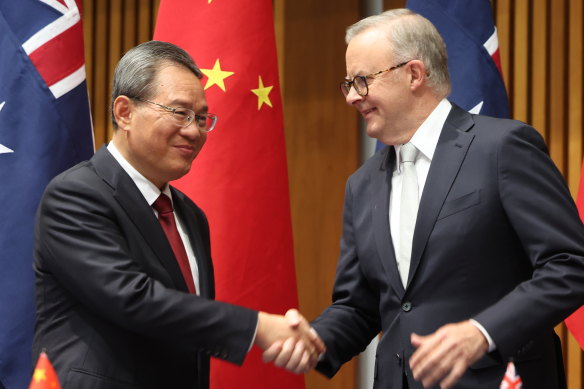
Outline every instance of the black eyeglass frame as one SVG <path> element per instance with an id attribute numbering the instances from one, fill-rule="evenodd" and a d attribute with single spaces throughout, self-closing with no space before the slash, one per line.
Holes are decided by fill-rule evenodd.
<path id="1" fill-rule="evenodd" d="M 217 115 L 211 113 L 207 113 L 203 115 L 196 114 L 193 110 L 183 107 L 173 108 L 150 100 L 137 97 L 133 97 L 132 99 L 143 102 L 149 103 L 158 106 L 171 113 L 175 119 L 177 118 L 176 114 L 178 110 L 184 110 L 186 113 L 185 120 L 178 119 L 177 121 L 180 126 L 184 128 L 189 126 L 193 121 L 197 120 L 197 127 L 202 131 L 208 132 L 212 131 L 215 127 L 218 119 Z M 200 127 L 200 121 L 204 121 L 205 128 Z M 211 119 L 211 125 L 207 127 L 207 119 Z"/>
<path id="2" fill-rule="evenodd" d="M 341 82 L 339 86 L 344 97 L 346 97 L 349 93 L 352 86 L 358 94 L 363 97 L 368 95 L 368 86 L 367 79 L 374 79 L 379 75 L 383 73 L 392 71 L 401 67 L 407 64 L 414 59 L 409 60 L 401 63 L 386 69 L 367 75 L 360 75 L 356 76 L 351 80 L 345 80 Z M 361 88 L 359 84 L 355 84 L 355 80 L 360 79 L 364 86 L 366 92 L 362 93 Z"/>

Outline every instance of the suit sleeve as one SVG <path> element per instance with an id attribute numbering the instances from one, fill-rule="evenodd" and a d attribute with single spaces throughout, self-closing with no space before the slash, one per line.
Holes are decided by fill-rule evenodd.
<path id="1" fill-rule="evenodd" d="M 340 258 L 337 267 L 333 296 L 333 304 L 326 309 L 312 324 L 315 329 L 326 345 L 327 349 L 326 354 L 318 365 L 317 370 L 329 377 L 333 376 L 343 364 L 365 349 L 372 339 L 380 330 L 379 301 L 379 294 L 373 291 L 361 271 L 355 243 L 353 224 L 353 198 L 351 188 L 351 179 L 346 186 Z"/>
<path id="2" fill-rule="evenodd" d="M 120 327 L 176 346 L 186 350 L 202 350 L 208 354 L 239 364 L 243 362 L 254 335 L 257 321 L 257 312 L 244 308 L 188 294 L 169 288 L 150 276 L 132 256 L 113 210 L 112 198 L 96 188 L 97 180 L 86 180 L 88 173 L 73 171 L 67 175 L 61 176 L 50 184 L 46 191 L 37 215 L 35 271 L 49 273 L 72 297 L 72 301 L 83 305 L 92 313 L 108 320 Z"/>
<path id="3" fill-rule="evenodd" d="M 530 127 L 522 125 L 509 130 L 500 141 L 497 154 L 498 166 L 498 180 L 500 199 L 509 221 L 517 235 L 533 269 L 531 278 L 521 283 L 499 301 L 476 316 L 476 320 L 481 323 L 493 339 L 500 353 L 505 356 L 510 356 L 527 341 L 543 331 L 549 331 L 584 302 L 584 229 L 571 196 L 560 173 L 549 156 L 544 142 L 540 135 Z"/>

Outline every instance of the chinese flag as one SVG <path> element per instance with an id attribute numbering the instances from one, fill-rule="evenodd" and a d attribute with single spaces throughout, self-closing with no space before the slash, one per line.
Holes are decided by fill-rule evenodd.
<path id="1" fill-rule="evenodd" d="M 584 306 L 581 307 L 569 317 L 564 321 L 569 330 L 577 341 L 582 349 L 584 349 Z M 584 223 L 584 162 L 583 164 L 581 174 L 580 184 L 579 189 L 577 200 L 577 205 L 579 212 L 580 217 Z"/>
<path id="2" fill-rule="evenodd" d="M 283 314 L 288 308 L 297 307 L 297 298 L 284 133 L 271 0 L 238 1 L 212 0 L 161 0 L 154 39 L 172 42 L 188 51 L 205 75 L 203 82 L 210 112 L 218 114 L 218 125 L 208 136 L 207 143 L 195 161 L 190 173 L 173 184 L 186 193 L 204 210 L 209 220 L 216 285 L 216 299 L 264 311 Z M 215 389 L 246 388 L 304 388 L 304 378 L 263 363 L 260 350 L 254 347 L 241 367 L 213 359 L 211 370 L 211 386 Z"/>
<path id="3" fill-rule="evenodd" d="M 33 375 L 29 388 L 30 389 L 60 389 L 61 387 L 58 380 L 57 375 L 54 369 L 45 352 L 41 352 L 35 369 Z"/>

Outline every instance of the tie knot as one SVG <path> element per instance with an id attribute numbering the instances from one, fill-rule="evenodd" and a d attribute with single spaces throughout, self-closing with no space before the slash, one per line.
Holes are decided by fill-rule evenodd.
<path id="1" fill-rule="evenodd" d="M 401 161 L 404 162 L 415 162 L 415 160 L 419 152 L 419 151 L 412 143 L 408 142 L 400 147 L 400 153 Z"/>
<path id="2" fill-rule="evenodd" d="M 155 210 L 160 214 L 170 213 L 174 211 L 173 210 L 172 204 L 170 198 L 166 195 L 162 193 L 160 195 L 152 205 Z"/>

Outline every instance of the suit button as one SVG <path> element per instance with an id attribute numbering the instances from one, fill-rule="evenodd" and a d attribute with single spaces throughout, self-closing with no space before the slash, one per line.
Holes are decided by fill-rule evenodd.
<path id="1" fill-rule="evenodd" d="M 411 302 L 407 301 L 409 302 L 404 302 L 402 305 L 402 310 L 406 312 L 408 312 L 412 309 L 412 305 Z"/>
<path id="2" fill-rule="evenodd" d="M 402 362 L 402 356 L 401 358 L 400 354 L 395 354 L 396 359 L 399 365 L 401 366 Z"/>

